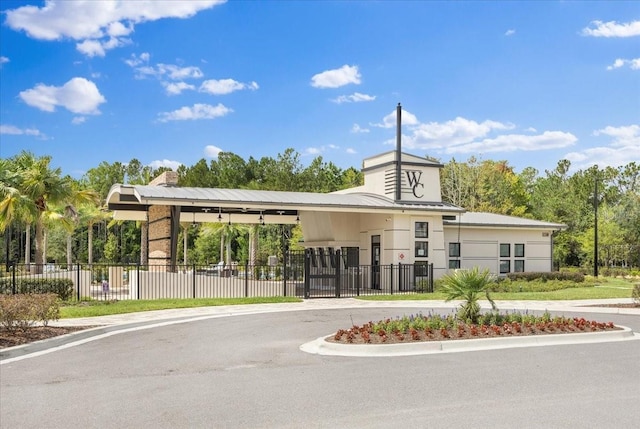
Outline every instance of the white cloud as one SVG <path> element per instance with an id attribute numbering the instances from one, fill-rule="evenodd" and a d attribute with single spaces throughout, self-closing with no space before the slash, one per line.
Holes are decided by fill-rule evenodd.
<path id="1" fill-rule="evenodd" d="M 206 145 L 204 149 L 204 153 L 206 157 L 211 158 L 217 158 L 220 152 L 222 152 L 222 149 L 216 146 L 212 145 Z"/>
<path id="2" fill-rule="evenodd" d="M 167 94 L 172 95 L 177 95 L 181 94 L 184 90 L 195 90 L 195 86 L 193 85 L 188 84 L 184 82 L 179 82 L 175 83 L 171 82 L 172 83 L 163 83 L 163 87 L 164 86 L 167 93 Z"/>
<path id="3" fill-rule="evenodd" d="M 86 121 L 86 117 L 82 116 L 76 116 L 78 117 L 74 117 L 71 122 L 73 123 L 71 124 L 78 125 L 83 123 Z"/>
<path id="4" fill-rule="evenodd" d="M 352 148 L 347 148 L 346 151 L 346 153 L 351 154 L 356 154 L 357 152 Z"/>
<path id="5" fill-rule="evenodd" d="M 594 165 L 597 165 L 602 167 L 609 166 L 615 167 L 625 165 L 634 160 L 640 159 L 640 125 L 632 125 L 628 126 L 614 127 L 610 126 L 593 132 L 596 137 L 602 135 L 612 137 L 610 143 L 606 146 L 593 147 L 577 152 L 572 152 L 565 155 L 565 158 L 569 160 L 579 168 L 587 168 Z"/>
<path id="6" fill-rule="evenodd" d="M 590 22 L 590 27 L 587 27 L 582 30 L 582 36 L 603 37 L 627 37 L 640 36 L 640 21 L 634 21 L 627 23 L 623 23 L 619 24 L 615 21 L 604 22 L 597 20 Z"/>
<path id="7" fill-rule="evenodd" d="M 303 151 L 303 155 L 320 155 L 320 154 L 325 152 L 328 150 L 335 150 L 339 149 L 339 146 L 333 144 L 329 144 L 327 145 L 323 145 L 319 147 L 311 147 L 307 148 Z"/>
<path id="8" fill-rule="evenodd" d="M 370 131 L 369 129 L 360 127 L 359 124 L 355 123 L 352 127 L 350 131 L 350 132 L 355 134 L 360 133 L 369 133 Z"/>
<path id="9" fill-rule="evenodd" d="M 632 59 L 620 59 L 620 58 L 615 60 L 613 64 L 607 67 L 607 70 L 612 70 L 617 69 L 623 67 L 627 65 L 633 70 L 640 70 L 640 58 Z"/>
<path id="10" fill-rule="evenodd" d="M 198 91 L 216 95 L 222 95 L 241 90 L 257 90 L 259 87 L 256 82 L 244 83 L 239 82 L 232 79 L 223 79 L 219 80 L 211 79 L 203 82 Z"/>
<path id="11" fill-rule="evenodd" d="M 510 29 L 508 30 L 503 34 L 506 36 L 511 36 L 515 34 L 516 32 L 516 30 L 514 29 Z"/>
<path id="12" fill-rule="evenodd" d="M 186 106 L 171 112 L 164 112 L 159 114 L 159 121 L 162 122 L 182 120 L 212 119 L 225 116 L 234 111 L 221 104 L 214 106 L 206 104 L 194 104 L 192 107 Z"/>
<path id="13" fill-rule="evenodd" d="M 132 43 L 130 39 L 111 37 L 109 39 L 105 40 L 88 39 L 76 44 L 76 49 L 80 52 L 89 57 L 97 56 L 102 57 L 106 56 L 106 51 Z"/>
<path id="14" fill-rule="evenodd" d="M 9 58 L 4 56 L 0 56 L 0 67 L 1 67 L 3 63 L 4 64 L 10 62 Z"/>
<path id="15" fill-rule="evenodd" d="M 605 135 L 615 138 L 610 145 L 618 147 L 640 146 L 640 125 L 631 125 L 627 126 L 616 127 L 608 126 L 603 129 L 597 130 L 592 133 L 596 136 Z"/>
<path id="16" fill-rule="evenodd" d="M 203 77 L 203 73 L 199 68 L 194 66 L 184 67 L 180 67 L 175 65 L 167 64 L 163 64 L 159 63 L 161 64 L 157 64 L 157 74 L 162 75 L 166 75 L 169 79 L 176 80 L 181 80 L 189 78 L 199 78 Z"/>
<path id="17" fill-rule="evenodd" d="M 392 112 L 384 117 L 381 123 L 373 124 L 369 124 L 376 127 L 385 128 L 391 128 L 396 127 L 396 110 L 393 110 Z M 402 125 L 418 125 L 419 122 L 416 116 L 402 108 L 401 113 Z"/>
<path id="18" fill-rule="evenodd" d="M 110 23 L 107 27 L 107 34 L 112 37 L 120 37 L 130 35 L 133 31 L 133 26 L 130 22 L 127 26 L 118 21 Z"/>
<path id="19" fill-rule="evenodd" d="M 306 148 L 304 152 L 307 155 L 317 155 L 321 153 L 321 149 L 320 148 L 310 147 L 308 148 Z"/>
<path id="20" fill-rule="evenodd" d="M 525 151 L 536 151 L 568 147 L 576 143 L 577 139 L 573 134 L 560 131 L 545 131 L 539 134 L 533 127 L 525 128 L 525 132 L 534 134 L 503 134 L 504 132 L 515 128 L 514 124 L 488 120 L 480 122 L 460 117 L 444 122 L 418 123 L 413 115 L 411 119 L 412 124 L 407 124 L 409 133 L 402 136 L 403 146 L 407 148 L 424 150 L 429 149 L 448 154 L 461 153 L 479 153 Z M 390 128 L 395 125 L 395 112 L 386 116 L 381 125 L 386 128 Z M 386 144 L 395 144 L 395 139 L 389 139 Z M 407 123 L 403 119 L 403 125 Z"/>
<path id="21" fill-rule="evenodd" d="M 480 123 L 460 117 L 443 123 L 434 122 L 416 125 L 413 129 L 413 133 L 408 142 L 408 147 L 425 148 L 437 148 L 450 147 L 453 145 L 468 144 L 479 138 L 484 137 L 494 130 L 505 130 L 514 128 L 513 124 L 505 124 L 495 121 L 487 120 Z M 395 113 L 392 118 L 395 122 Z M 404 117 L 403 112 L 403 124 L 405 124 Z M 409 122 L 408 125 L 414 125 Z"/>
<path id="22" fill-rule="evenodd" d="M 331 100 L 333 102 L 339 104 L 344 103 L 361 102 L 374 101 L 376 98 L 376 96 L 372 96 L 356 92 L 350 95 L 342 95 L 336 98 Z"/>
<path id="23" fill-rule="evenodd" d="M 104 55 L 104 51 L 123 44 L 121 37 L 133 33 L 135 24 L 166 18 L 188 18 L 203 10 L 209 9 L 226 1 L 224 0 L 171 1 L 140 0 L 136 1 L 90 1 L 76 2 L 47 0 L 43 7 L 29 5 L 6 11 L 6 25 L 17 31 L 24 31 L 32 38 L 44 40 L 56 40 L 67 39 L 96 42 L 100 45 L 79 43 L 77 49 L 88 55 Z"/>
<path id="24" fill-rule="evenodd" d="M 535 151 L 561 148 L 573 145 L 578 140 L 573 134 L 559 131 L 547 131 L 538 135 L 529 135 L 507 134 L 498 136 L 495 138 L 485 139 L 459 145 L 449 146 L 445 147 L 445 153 L 479 153 L 502 152 L 525 151 Z"/>
<path id="25" fill-rule="evenodd" d="M 34 88 L 23 91 L 19 93 L 20 98 L 29 105 L 44 111 L 51 112 L 55 111 L 56 106 L 61 106 L 74 113 L 79 114 L 100 114 L 98 106 L 107 101 L 93 82 L 83 78 L 75 77 L 70 80 L 61 87 L 49 86 L 42 84 L 38 84 Z"/>
<path id="26" fill-rule="evenodd" d="M 343 65 L 341 68 L 322 72 L 315 75 L 311 78 L 311 86 L 318 88 L 336 88 L 350 84 L 361 84 L 361 75 L 358 70 L 358 66 Z"/>
<path id="27" fill-rule="evenodd" d="M 41 139 L 47 139 L 46 135 L 38 130 L 39 129 L 31 128 L 22 129 L 11 125 L 0 125 L 0 134 L 15 135 L 19 135 L 32 136 L 37 137 Z"/>
<path id="28" fill-rule="evenodd" d="M 131 54 L 131 58 L 127 60 L 124 60 L 125 63 L 131 67 L 134 68 L 144 63 L 148 63 L 150 58 L 150 54 L 146 52 L 145 52 L 137 56 L 135 54 Z"/>
<path id="29" fill-rule="evenodd" d="M 167 167 L 173 170 L 177 170 L 180 165 L 182 165 L 182 162 L 164 159 L 162 160 L 155 160 L 150 163 L 149 166 L 155 169 L 157 169 L 161 167 Z"/>
<path id="30" fill-rule="evenodd" d="M 191 78 L 195 79 L 203 77 L 203 73 L 199 68 L 194 66 L 182 67 L 175 65 L 158 63 L 156 67 L 150 66 L 148 64 L 149 55 L 144 53 L 137 57 L 132 54 L 131 59 L 125 60 L 125 63 L 133 68 L 137 73 L 136 78 L 144 78 L 147 76 L 154 76 L 160 78 L 167 78 L 171 80 L 182 80 Z"/>

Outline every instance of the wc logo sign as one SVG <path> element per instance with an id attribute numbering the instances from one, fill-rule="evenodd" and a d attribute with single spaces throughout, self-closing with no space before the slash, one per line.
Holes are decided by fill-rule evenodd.
<path id="1" fill-rule="evenodd" d="M 424 185 L 421 180 L 422 171 L 416 170 L 407 170 L 405 171 L 409 185 L 412 190 L 413 195 L 417 198 L 421 198 L 425 195 L 421 192 L 418 195 L 418 188 L 424 189 Z"/>

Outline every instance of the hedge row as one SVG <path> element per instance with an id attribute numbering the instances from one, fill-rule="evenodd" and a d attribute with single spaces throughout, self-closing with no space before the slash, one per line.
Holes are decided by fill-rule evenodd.
<path id="1" fill-rule="evenodd" d="M 540 280 L 526 281 L 512 281 L 506 278 L 505 280 L 499 281 L 490 286 L 490 290 L 493 292 L 550 292 L 560 290 L 573 288 L 592 287 L 593 283 L 578 283 L 573 281 L 559 280 L 548 280 L 544 281 Z"/>
<path id="2" fill-rule="evenodd" d="M 17 329 L 25 329 L 31 326 L 37 322 L 41 322 L 46 327 L 50 320 L 58 320 L 60 313 L 59 299 L 56 294 L 48 293 L 46 294 L 30 294 L 0 295 L 0 325 L 10 331 Z"/>
<path id="3" fill-rule="evenodd" d="M 22 278 L 16 280 L 16 288 L 15 292 L 18 294 L 45 294 L 49 293 L 56 294 L 60 299 L 65 301 L 72 298 L 74 291 L 74 285 L 72 279 L 54 278 Z M 12 278 L 0 278 L 0 294 L 13 294 Z"/>
<path id="4" fill-rule="evenodd" d="M 520 272 L 516 273 L 508 273 L 507 278 L 513 281 L 516 280 L 532 281 L 536 280 L 547 281 L 551 280 L 566 281 L 572 281 L 578 283 L 584 282 L 585 278 L 584 274 L 577 272 Z"/>

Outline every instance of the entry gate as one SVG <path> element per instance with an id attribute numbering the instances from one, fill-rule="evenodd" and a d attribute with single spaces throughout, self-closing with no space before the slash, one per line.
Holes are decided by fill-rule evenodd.
<path id="1" fill-rule="evenodd" d="M 364 295 L 426 292 L 433 292 L 433 264 L 350 265 L 352 258 L 346 253 L 330 248 L 307 248 L 304 254 L 304 285 L 303 298 L 350 297 Z"/>

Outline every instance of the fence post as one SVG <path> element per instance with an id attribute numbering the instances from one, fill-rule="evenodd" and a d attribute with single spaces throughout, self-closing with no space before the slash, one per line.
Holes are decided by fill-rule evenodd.
<path id="1" fill-rule="evenodd" d="M 430 263 L 428 267 L 429 271 L 428 272 L 429 292 L 433 293 L 434 292 L 434 288 L 433 269 L 433 263 Z"/>
<path id="2" fill-rule="evenodd" d="M 12 294 L 14 294 L 15 295 L 17 291 L 16 278 L 16 264 L 12 265 Z"/>
<path id="3" fill-rule="evenodd" d="M 394 280 L 393 282 L 394 277 L 393 268 L 393 263 L 391 263 L 390 266 L 390 294 L 393 295 L 393 288 Z"/>
<path id="4" fill-rule="evenodd" d="M 136 269 L 137 277 L 137 299 L 140 300 L 141 298 L 140 291 L 141 293 L 141 288 L 140 281 L 141 277 L 140 272 L 141 266 L 139 262 L 137 264 L 137 271 Z"/>
<path id="5" fill-rule="evenodd" d="M 336 292 L 336 297 L 339 298 L 341 297 L 341 268 L 340 249 L 336 250 L 336 251 L 334 256 L 335 260 Z"/>
<path id="6" fill-rule="evenodd" d="M 356 295 L 359 296 L 360 296 L 360 290 L 361 274 L 362 266 L 359 265 L 355 267 L 357 271 L 356 272 Z"/>
<path id="7" fill-rule="evenodd" d="M 283 296 L 287 296 L 287 292 L 286 288 L 287 282 L 287 264 L 288 254 L 284 252 L 283 253 Z"/>
<path id="8" fill-rule="evenodd" d="M 77 289 L 77 297 L 76 295 L 77 301 L 80 301 L 81 297 L 81 293 L 80 288 L 81 290 L 80 277 L 81 279 L 80 270 L 81 266 L 79 262 L 77 262 L 77 274 L 76 279 L 77 279 L 76 283 Z"/>
<path id="9" fill-rule="evenodd" d="M 248 297 L 249 278 L 248 273 L 249 275 L 248 268 L 248 261 L 249 260 L 245 261 L 245 274 L 244 279 L 245 293 L 245 297 Z"/>
<path id="10" fill-rule="evenodd" d="M 194 262 L 192 265 L 192 283 L 193 297 L 195 300 L 196 296 L 196 267 Z M 185 269 L 186 271 L 186 267 L 185 265 Z"/>
<path id="11" fill-rule="evenodd" d="M 310 258 L 311 258 L 310 253 L 310 249 L 305 249 L 304 270 L 304 298 L 307 299 L 310 297 L 310 265 L 311 267 Z"/>

